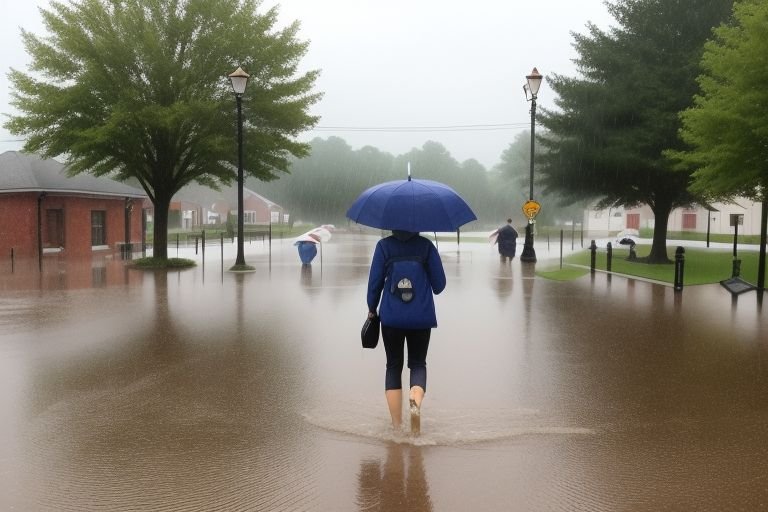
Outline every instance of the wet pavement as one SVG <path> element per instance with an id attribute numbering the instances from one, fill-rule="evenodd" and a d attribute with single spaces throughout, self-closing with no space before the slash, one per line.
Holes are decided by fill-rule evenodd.
<path id="1" fill-rule="evenodd" d="M 688 286 L 679 294 L 669 287 L 598 273 L 565 283 L 536 278 L 517 258 L 510 266 L 500 264 L 494 248 L 484 244 L 439 243 L 449 287 L 436 300 L 439 326 L 433 333 L 428 360 L 429 377 L 420 438 L 391 433 L 383 392 L 384 352 L 360 349 L 359 330 L 364 319 L 367 271 L 376 237 L 336 233 L 307 270 L 289 240 L 246 244 L 246 261 L 257 269 L 244 275 L 225 272 L 235 260 L 231 249 L 207 248 L 205 263 L 184 272 L 140 272 L 110 260 L 82 263 L 47 260 L 41 275 L 35 263 L 0 263 L 0 489 L 0 510 L 41 511 L 459 511 L 470 510 L 553 511 L 768 510 L 768 320 L 753 291 L 733 299 L 720 285 Z M 181 249 L 179 256 L 194 257 L 194 250 Z M 548 255 L 537 249 L 542 268 Z"/>

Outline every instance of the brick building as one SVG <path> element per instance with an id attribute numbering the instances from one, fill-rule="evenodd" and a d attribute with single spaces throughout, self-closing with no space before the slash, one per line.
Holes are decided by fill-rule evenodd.
<path id="1" fill-rule="evenodd" d="M 35 155 L 12 151 L 0 153 L 0 260 L 11 256 L 19 259 L 40 258 L 49 253 L 59 253 L 76 257 L 119 253 L 126 242 L 139 246 L 143 239 L 143 206 L 147 197 L 144 191 L 107 178 L 83 174 L 72 177 L 67 176 L 65 165 L 55 160 L 45 160 Z"/>
<path id="2" fill-rule="evenodd" d="M 169 227 L 187 230 L 193 230 L 213 224 L 218 225 L 224 224 L 229 216 L 237 217 L 237 188 L 235 184 L 224 187 L 217 191 L 201 185 L 192 183 L 182 188 L 174 197 L 170 206 Z M 286 212 L 282 206 L 244 186 L 243 193 L 243 202 L 244 224 L 246 228 L 256 226 L 264 226 L 273 223 L 282 223 Z M 171 219 L 179 219 L 172 223 Z"/>

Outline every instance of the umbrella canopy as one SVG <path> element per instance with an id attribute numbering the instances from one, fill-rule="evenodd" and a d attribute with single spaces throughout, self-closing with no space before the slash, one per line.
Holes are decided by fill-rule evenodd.
<path id="1" fill-rule="evenodd" d="M 293 245 L 298 245 L 303 242 L 309 242 L 314 244 L 328 242 L 331 238 L 331 234 L 329 230 L 326 226 L 332 226 L 330 225 L 323 225 L 323 226 L 315 228 L 295 238 Z"/>
<path id="2" fill-rule="evenodd" d="M 347 217 L 358 223 L 380 229 L 420 232 L 425 231 L 444 232 L 455 231 L 461 226 L 476 219 L 476 216 L 467 203 L 449 186 L 435 181 L 412 178 L 406 180 L 397 180 L 376 185 L 364 191 L 353 203 L 346 213 Z"/>

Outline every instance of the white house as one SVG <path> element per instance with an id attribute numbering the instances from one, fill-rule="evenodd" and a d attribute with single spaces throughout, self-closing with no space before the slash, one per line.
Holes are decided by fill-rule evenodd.
<path id="1" fill-rule="evenodd" d="M 739 234 L 752 235 L 760 235 L 761 203 L 745 198 L 738 198 L 730 202 L 715 202 L 710 205 L 711 210 L 701 206 L 689 208 L 679 208 L 672 211 L 669 218 L 668 231 L 679 232 L 686 231 L 704 233 L 708 231 L 713 234 L 733 234 L 734 228 L 731 223 L 731 216 L 740 215 Z M 601 210 L 589 209 L 584 211 L 584 228 L 586 232 L 612 234 L 625 229 L 654 228 L 655 218 L 650 208 L 644 205 L 633 209 L 615 208 Z"/>

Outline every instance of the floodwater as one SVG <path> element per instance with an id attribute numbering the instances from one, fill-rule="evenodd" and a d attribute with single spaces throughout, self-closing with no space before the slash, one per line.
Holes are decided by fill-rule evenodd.
<path id="1" fill-rule="evenodd" d="M 252 274 L 229 274 L 235 255 L 210 248 L 196 269 L 169 273 L 128 270 L 119 260 L 79 264 L 47 261 L 42 275 L 34 265 L 2 262 L 0 288 L 0 510 L 39 511 L 662 511 L 768 510 L 768 319 L 751 291 L 733 300 L 721 286 L 690 286 L 678 294 L 669 287 L 602 274 L 559 283 L 536 277 L 517 258 L 509 267 L 500 264 L 492 246 L 440 242 L 449 287 L 436 299 L 439 327 L 433 332 L 420 438 L 391 432 L 383 393 L 384 352 L 360 349 L 359 330 L 366 314 L 365 287 L 375 237 L 336 233 L 308 269 L 301 267 L 295 247 L 287 240 L 246 244 L 246 261 L 257 268 Z"/>

